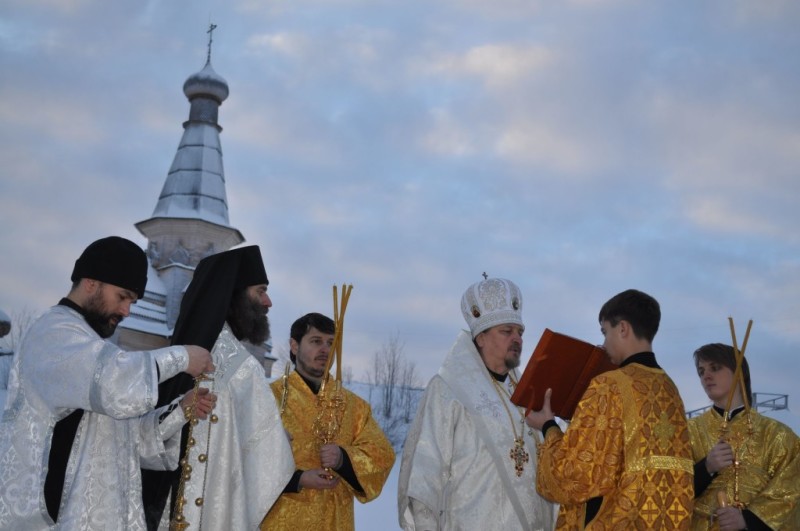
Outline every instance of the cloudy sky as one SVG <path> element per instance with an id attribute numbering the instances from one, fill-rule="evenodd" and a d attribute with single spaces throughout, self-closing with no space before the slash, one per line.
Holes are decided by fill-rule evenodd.
<path id="1" fill-rule="evenodd" d="M 5 0 L 0 7 L 0 250 L 0 308 L 11 316 L 23 310 L 40 312 L 66 294 L 74 258 L 93 240 L 114 233 L 147 245 L 133 224 L 151 216 L 189 114 L 182 83 L 205 64 L 209 22 L 216 24 L 211 63 L 231 88 L 219 114 L 231 224 L 262 249 L 271 281 L 273 337 L 277 345 L 286 344 L 290 322 L 307 311 L 332 312 L 331 285 L 347 282 L 355 285 L 345 319 L 344 361 L 361 380 L 374 353 L 396 337 L 424 384 L 434 373 L 464 323 L 458 306 L 463 291 L 483 273 L 513 279 L 523 289 L 527 352 L 531 352 L 544 327 L 601 343 L 596 314 L 603 301 L 631 286 L 653 294 L 662 303 L 662 326 L 654 346 L 661 363 L 677 381 L 689 409 L 707 405 L 690 360 L 693 349 L 707 342 L 731 342 L 728 318 L 733 316 L 740 343 L 749 318 L 754 322 L 748 346 L 756 391 L 792 394 L 800 377 L 800 211 L 800 32 L 800 4 L 790 0 L 681 2 L 490 0 L 190 0 L 107 2 L 96 0 Z M 799 431 L 796 411 L 781 417 Z"/>

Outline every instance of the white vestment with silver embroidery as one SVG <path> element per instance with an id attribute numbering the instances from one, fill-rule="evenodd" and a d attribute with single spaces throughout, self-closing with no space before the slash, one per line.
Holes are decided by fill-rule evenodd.
<path id="1" fill-rule="evenodd" d="M 399 480 L 398 501 L 400 525 L 404 530 L 551 530 L 554 525 L 554 506 L 539 496 L 535 491 L 536 449 L 533 431 L 520 422 L 521 415 L 504 392 L 498 393 L 469 333 L 462 331 L 436 376 L 429 382 L 405 442 Z M 529 457 L 521 476 L 516 476 L 515 463 L 509 456 L 515 437 L 508 411 L 514 419 L 517 435 L 522 434 Z M 518 382 L 518 372 L 514 370 L 510 372 Z"/>
<path id="2" fill-rule="evenodd" d="M 235 337 L 226 322 L 211 352 L 216 371 L 212 376 L 213 380 L 201 383 L 218 395 L 213 413 L 219 420 L 212 424 L 209 419 L 200 421 L 192 430 L 196 445 L 189 451 L 188 460 L 192 467 L 191 479 L 184 484 L 185 494 L 184 518 L 191 529 L 226 530 L 246 530 L 257 529 L 261 521 L 289 481 L 295 469 L 291 446 L 281 420 L 278 408 L 262 366 Z M 204 464 L 197 459 L 200 454 L 208 455 Z M 203 505 L 196 505 L 195 500 L 202 497 Z"/>
<path id="3" fill-rule="evenodd" d="M 161 470 L 177 468 L 181 426 L 185 423 L 182 410 L 176 407 L 163 423 L 158 421 L 159 414 L 167 407 L 152 412 L 157 401 L 159 374 L 162 381 L 175 375 L 188 365 L 188 353 L 184 347 L 176 346 L 150 351 L 128 352 L 101 338 L 77 311 L 59 304 L 48 310 L 31 326 L 14 357 L 9 377 L 8 393 L 0 427 L 0 529 L 38 530 L 53 529 L 76 530 L 145 530 L 140 467 Z M 77 409 L 84 410 L 76 433 L 67 465 L 57 524 L 50 517 L 45 504 L 44 487 L 54 425 Z"/>

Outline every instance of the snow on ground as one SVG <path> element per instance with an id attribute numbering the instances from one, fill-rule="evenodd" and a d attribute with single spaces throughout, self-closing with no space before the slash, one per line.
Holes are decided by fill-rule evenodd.
<path id="1" fill-rule="evenodd" d="M 400 530 L 397 511 L 397 489 L 401 455 L 398 453 L 395 464 L 380 495 L 374 500 L 366 504 L 355 502 L 355 528 L 359 531 L 389 531 Z"/>

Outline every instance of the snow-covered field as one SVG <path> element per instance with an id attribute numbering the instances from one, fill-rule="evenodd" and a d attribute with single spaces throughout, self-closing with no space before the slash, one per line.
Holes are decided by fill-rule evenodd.
<path id="1" fill-rule="evenodd" d="M 355 501 L 355 528 L 360 531 L 387 531 L 400 529 L 397 511 L 397 489 L 402 447 L 408 425 L 402 422 L 393 422 L 392 438 L 401 443 L 395 444 L 396 458 L 395 464 L 379 497 L 365 505 Z M 370 401 L 370 385 L 362 383 L 354 382 L 346 387 L 366 400 Z M 382 419 L 375 413 L 380 410 L 379 394 L 373 389 L 371 404 L 373 409 L 373 414 L 379 422 L 383 424 Z M 412 406 L 416 412 L 417 403 L 422 394 L 422 390 L 416 390 Z"/>
<path id="2" fill-rule="evenodd" d="M 390 475 L 379 497 L 365 505 L 355 501 L 355 528 L 360 531 L 387 531 L 400 529 L 397 512 L 397 492 L 398 476 L 400 465 L 400 453 L 398 452 L 397 459 Z"/>

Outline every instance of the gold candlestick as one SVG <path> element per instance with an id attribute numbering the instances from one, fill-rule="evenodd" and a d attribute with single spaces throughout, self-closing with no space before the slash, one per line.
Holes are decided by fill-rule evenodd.
<path id="1" fill-rule="evenodd" d="M 185 495 L 185 483 L 191 479 L 192 467 L 189 461 L 189 453 L 196 442 L 193 436 L 193 429 L 199 422 L 197 415 L 197 408 L 198 392 L 201 381 L 210 381 L 213 379 L 204 374 L 202 374 L 194 379 L 194 391 L 192 403 L 184 409 L 184 414 L 187 419 L 189 426 L 184 456 L 180 461 L 181 469 L 181 473 L 176 498 L 176 504 L 173 516 L 170 522 L 169 527 L 171 531 L 182 531 L 189 527 L 189 522 L 187 522 L 183 513 L 186 502 Z M 205 456 L 200 456 L 201 463 L 205 461 Z M 215 422 L 215 415 L 212 415 L 212 422 Z M 199 498 L 200 502 L 198 505 L 202 505 L 202 498 Z"/>
<path id="2" fill-rule="evenodd" d="M 742 368 L 742 364 L 753 321 L 749 320 L 741 350 L 738 347 L 733 319 L 729 316 L 729 323 L 731 334 L 735 360 L 734 381 L 727 398 L 726 407 L 723 417 L 722 431 L 727 431 L 728 417 L 732 406 L 733 398 L 738 387 L 741 391 L 742 399 L 749 419 L 749 400 L 747 396 Z"/>
<path id="3" fill-rule="evenodd" d="M 337 286 L 333 285 L 334 319 L 335 330 L 334 337 L 320 388 L 317 397 L 317 415 L 313 424 L 312 429 L 321 446 L 332 443 L 338 435 L 345 409 L 345 398 L 342 389 L 342 373 L 341 369 L 343 326 L 345 312 L 353 285 L 343 285 L 342 292 L 341 307 L 339 303 Z M 337 370 L 333 387 L 329 386 L 330 372 L 334 359 L 336 360 Z M 326 468 L 330 477 L 333 477 L 330 469 Z"/>
<path id="4" fill-rule="evenodd" d="M 741 509 L 745 506 L 740 499 L 740 456 L 747 440 L 737 436 L 735 441 L 730 438 L 728 432 L 729 416 L 736 390 L 739 389 L 744 407 L 748 425 L 748 436 L 752 436 L 753 430 L 752 421 L 750 413 L 750 402 L 747 392 L 742 365 L 746 348 L 753 322 L 749 320 L 741 350 L 738 347 L 733 319 L 729 316 L 729 322 L 735 361 L 735 368 L 733 382 L 727 398 L 726 406 L 720 428 L 720 438 L 731 444 L 734 453 L 733 470 L 733 502 L 729 505 Z"/>
<path id="5" fill-rule="evenodd" d="M 285 366 L 285 370 L 282 378 L 283 388 L 281 404 L 280 410 L 280 414 L 283 415 L 287 404 L 288 394 L 288 379 L 291 369 L 291 363 L 287 362 Z"/>

